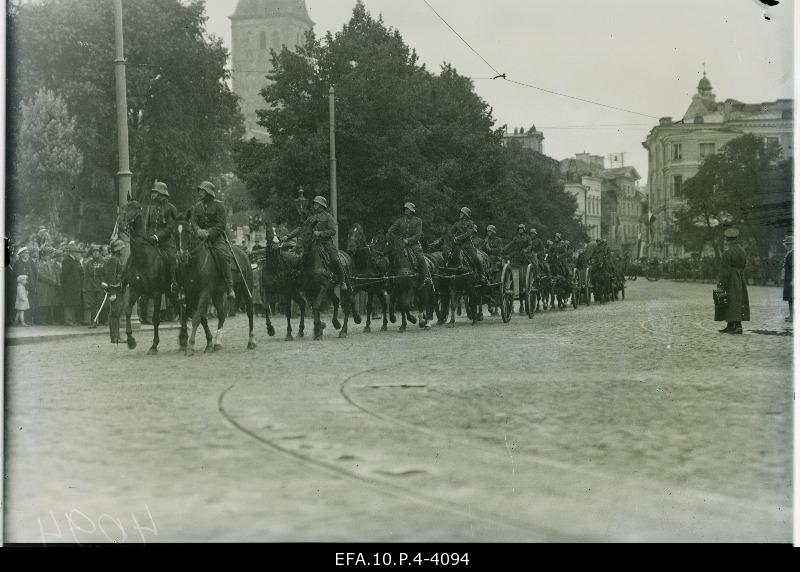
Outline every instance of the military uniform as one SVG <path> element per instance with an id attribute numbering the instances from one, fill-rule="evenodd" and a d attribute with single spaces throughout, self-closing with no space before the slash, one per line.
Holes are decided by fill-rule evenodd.
<path id="1" fill-rule="evenodd" d="M 472 241 L 472 237 L 475 233 L 476 229 L 475 224 L 468 218 L 462 218 L 453 225 L 452 230 L 453 238 L 456 245 L 466 254 L 481 280 L 485 280 L 483 266 L 479 258 L 477 249 Z"/>
<path id="2" fill-rule="evenodd" d="M 154 203 L 148 206 L 146 231 L 148 236 L 155 237 L 154 243 L 163 255 L 167 263 L 170 273 L 171 278 L 173 285 L 175 282 L 175 270 L 177 262 L 177 250 L 174 239 L 174 235 L 177 225 L 178 212 L 176 207 L 166 200 L 162 200 Z"/>
<path id="3" fill-rule="evenodd" d="M 112 258 L 107 261 L 104 268 L 104 280 L 107 285 L 106 290 L 108 295 L 109 321 L 110 338 L 112 343 L 118 343 L 120 336 L 120 321 L 123 305 L 123 281 L 125 268 L 120 259 L 112 254 Z M 121 249 L 125 246 L 123 244 L 116 247 Z"/>
<path id="4" fill-rule="evenodd" d="M 725 330 L 737 330 L 732 333 L 741 333 L 741 322 L 750 320 L 749 298 L 744 273 L 747 258 L 744 249 L 738 244 L 729 242 L 726 249 L 721 258 L 721 274 L 717 285 L 728 294 L 728 303 L 725 311 L 718 321 L 728 321 L 728 326 Z M 730 236 L 729 231 L 737 229 L 727 229 L 726 238 Z M 734 234 L 738 237 L 738 231 Z"/>
<path id="5" fill-rule="evenodd" d="M 223 202 L 209 197 L 197 202 L 193 207 L 191 216 L 192 224 L 195 233 L 201 229 L 208 231 L 207 243 L 216 262 L 223 275 L 226 287 L 229 292 L 233 290 L 233 282 L 231 270 L 232 257 L 231 250 L 227 243 L 225 231 L 227 214 Z"/>
<path id="6" fill-rule="evenodd" d="M 335 221 L 331 213 L 324 209 L 321 209 L 316 212 L 311 214 L 300 227 L 296 229 L 286 236 L 284 240 L 289 240 L 300 235 L 303 248 L 310 248 L 315 231 L 318 233 L 316 240 L 319 247 L 324 251 L 328 258 L 332 269 L 335 273 L 339 283 L 345 286 L 344 275 L 339 258 L 337 249 L 332 241 L 336 233 L 336 226 Z"/>
<path id="7" fill-rule="evenodd" d="M 490 258 L 491 263 L 493 267 L 497 267 L 503 253 L 502 239 L 495 234 L 490 234 L 484 240 L 484 244 L 483 249 Z"/>
<path id="8" fill-rule="evenodd" d="M 528 262 L 528 258 L 531 246 L 531 240 L 529 235 L 525 233 L 518 233 L 511 241 L 510 243 L 503 248 L 503 253 L 511 253 L 510 258 L 512 263 L 516 266 L 526 266 Z"/>
<path id="9" fill-rule="evenodd" d="M 425 259 L 420 244 L 420 240 L 422 237 L 422 220 L 418 217 L 412 215 L 398 218 L 388 229 L 387 236 L 395 236 L 403 238 L 407 249 L 411 250 L 414 258 L 413 262 L 415 270 L 421 273 L 426 271 Z"/>
<path id="10" fill-rule="evenodd" d="M 101 259 L 96 260 L 93 258 L 86 261 L 84 267 L 83 286 L 85 315 L 88 315 L 88 320 L 91 327 L 96 327 L 93 321 L 102 303 L 104 295 L 102 284 L 104 280 L 105 274 L 104 270 L 105 262 Z"/>

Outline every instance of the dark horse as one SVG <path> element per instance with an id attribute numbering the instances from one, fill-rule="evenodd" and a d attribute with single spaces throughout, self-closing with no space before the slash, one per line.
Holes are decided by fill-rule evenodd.
<path id="1" fill-rule="evenodd" d="M 348 290 L 342 292 L 341 304 L 344 311 L 344 325 L 340 324 L 338 320 L 338 313 L 340 301 L 334 290 L 336 286 L 335 278 L 330 268 L 327 253 L 312 232 L 305 229 L 300 235 L 302 263 L 303 271 L 301 277 L 301 291 L 311 306 L 314 320 L 314 340 L 322 339 L 323 331 L 326 325 L 321 319 L 321 309 L 326 297 L 333 303 L 333 312 L 332 323 L 336 329 L 340 329 L 339 338 L 346 338 L 348 334 L 348 322 L 351 305 L 350 300 L 350 293 L 352 289 L 352 261 L 349 255 L 342 251 L 337 251 L 347 285 Z"/>
<path id="2" fill-rule="evenodd" d="M 291 342 L 294 338 L 292 332 L 292 302 L 297 303 L 300 311 L 300 322 L 297 337 L 304 337 L 304 324 L 306 309 L 306 302 L 301 294 L 302 280 L 302 257 L 282 247 L 276 235 L 274 227 L 268 227 L 267 242 L 262 270 L 262 292 L 267 310 L 266 315 L 266 324 L 269 336 L 273 336 L 275 331 L 270 318 L 270 312 L 271 302 L 277 302 L 282 306 L 287 323 L 287 327 L 285 340 Z"/>
<path id="3" fill-rule="evenodd" d="M 387 257 L 378 249 L 377 244 L 368 244 L 362 226 L 356 222 L 351 228 L 348 238 L 347 251 L 353 262 L 353 289 L 351 293 L 351 307 L 354 319 L 357 324 L 360 318 L 354 299 L 354 295 L 359 292 L 366 292 L 367 296 L 366 313 L 366 324 L 363 331 L 370 332 L 373 307 L 373 301 L 376 297 L 381 305 L 383 321 L 380 331 L 387 331 L 387 301 L 386 297 L 388 262 Z"/>
<path id="4" fill-rule="evenodd" d="M 390 268 L 391 276 L 389 280 L 391 287 L 391 308 L 399 310 L 401 317 L 400 332 L 405 332 L 407 328 L 407 322 L 414 324 L 418 321 L 411 312 L 416 308 L 419 312 L 419 328 L 430 329 L 429 321 L 433 318 L 433 304 L 436 288 L 430 268 L 436 266 L 432 258 L 424 257 L 423 272 L 418 272 L 413 261 L 414 253 L 405 246 L 403 238 L 398 236 L 389 236 L 386 241 L 391 262 Z"/>
<path id="5" fill-rule="evenodd" d="M 432 259 L 439 264 L 438 283 L 439 292 L 440 316 L 446 314 L 449 308 L 449 319 L 446 327 L 451 328 L 455 326 L 455 311 L 458 297 L 464 295 L 467 315 L 475 326 L 481 319 L 479 309 L 482 304 L 481 289 L 476 272 L 461 248 L 454 242 L 451 230 L 448 230 L 441 238 L 442 252 L 433 254 Z M 482 251 L 478 249 L 478 255 L 481 259 L 484 268 L 489 268 L 489 257 Z"/>
<path id="6" fill-rule="evenodd" d="M 221 269 L 217 267 L 208 245 L 197 237 L 188 221 L 180 221 L 178 225 L 178 279 L 185 296 L 185 308 L 182 312 L 180 342 L 188 357 L 194 355 L 195 340 L 198 327 L 202 324 L 206 337 L 206 353 L 222 349 L 222 338 L 224 325 L 227 315 L 227 294 Z M 240 248 L 230 245 L 241 272 L 235 266 L 232 270 L 236 298 L 244 301 L 249 323 L 249 332 L 247 349 L 252 350 L 256 347 L 253 323 L 253 274 L 248 257 Z M 218 326 L 213 339 L 207 320 L 208 306 L 213 303 L 216 310 L 218 319 Z M 192 318 L 192 330 L 187 342 L 187 320 L 190 313 Z"/>
<path id="7" fill-rule="evenodd" d="M 135 349 L 137 344 L 132 332 L 131 319 L 132 308 L 136 306 L 138 299 L 153 300 L 153 342 L 147 354 L 154 355 L 158 354 L 160 316 L 162 295 L 166 294 L 172 296 L 170 290 L 171 278 L 167 263 L 161 251 L 146 238 L 146 224 L 142 205 L 136 201 L 131 201 L 124 206 L 119 218 L 119 227 L 129 234 L 131 251 L 125 274 L 125 281 L 128 286 L 123 306 L 126 318 L 126 342 L 129 349 Z"/>

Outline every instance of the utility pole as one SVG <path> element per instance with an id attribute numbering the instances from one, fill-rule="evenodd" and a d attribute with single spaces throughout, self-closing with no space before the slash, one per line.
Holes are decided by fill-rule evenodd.
<path id="1" fill-rule="evenodd" d="M 127 202 L 131 189 L 131 174 L 129 164 L 128 135 L 128 114 L 126 90 L 126 63 L 124 57 L 122 0 L 115 0 L 115 31 L 116 49 L 115 66 L 116 88 L 116 101 L 118 136 L 119 170 L 117 174 L 118 180 L 118 215 L 122 210 Z M 124 252 L 124 258 L 127 259 L 129 252 L 129 245 Z"/>
<path id="2" fill-rule="evenodd" d="M 339 246 L 338 235 L 339 237 L 338 226 L 338 215 L 336 161 L 335 138 L 335 91 L 333 86 L 331 86 L 329 92 L 330 137 L 330 190 L 331 212 L 335 222 L 335 228 L 334 244 L 337 250 Z"/>

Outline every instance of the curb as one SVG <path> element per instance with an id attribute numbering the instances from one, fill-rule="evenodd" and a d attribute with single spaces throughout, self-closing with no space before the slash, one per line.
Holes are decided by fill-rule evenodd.
<path id="1" fill-rule="evenodd" d="M 65 340 L 82 337 L 103 336 L 110 336 L 107 325 L 102 328 L 98 327 L 96 330 L 53 334 L 45 334 L 37 336 L 22 336 L 10 337 L 6 336 L 4 339 L 4 346 L 10 346 L 25 345 Z M 159 325 L 159 331 L 181 329 L 179 324 Z M 144 333 L 154 331 L 152 327 L 134 329 L 138 333 Z"/>

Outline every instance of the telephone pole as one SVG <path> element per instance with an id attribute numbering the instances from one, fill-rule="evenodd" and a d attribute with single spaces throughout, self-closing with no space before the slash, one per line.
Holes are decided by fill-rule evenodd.
<path id="1" fill-rule="evenodd" d="M 338 235 L 339 237 L 338 226 L 338 208 L 336 162 L 335 137 L 335 91 L 333 86 L 331 86 L 329 92 L 330 135 L 330 190 L 331 212 L 335 222 L 335 228 L 334 244 L 337 250 L 339 246 Z"/>

